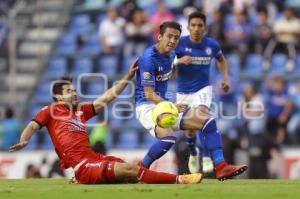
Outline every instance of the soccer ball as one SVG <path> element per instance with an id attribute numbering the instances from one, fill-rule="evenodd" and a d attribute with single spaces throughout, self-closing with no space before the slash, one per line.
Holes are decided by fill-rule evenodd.
<path id="1" fill-rule="evenodd" d="M 178 111 L 177 107 L 171 102 L 165 101 L 157 104 L 152 111 L 152 119 L 155 124 L 162 128 L 171 128 L 177 123 L 178 119 Z"/>

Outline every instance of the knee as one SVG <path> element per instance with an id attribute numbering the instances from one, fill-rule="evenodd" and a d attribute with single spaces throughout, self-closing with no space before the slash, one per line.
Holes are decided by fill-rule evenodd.
<path id="1" fill-rule="evenodd" d="M 196 135 L 196 131 L 194 130 L 185 130 L 185 135 L 188 137 L 192 137 Z"/>
<path id="2" fill-rule="evenodd" d="M 133 164 L 126 163 L 124 166 L 124 173 L 126 177 L 133 177 L 137 176 L 138 172 L 138 166 Z"/>

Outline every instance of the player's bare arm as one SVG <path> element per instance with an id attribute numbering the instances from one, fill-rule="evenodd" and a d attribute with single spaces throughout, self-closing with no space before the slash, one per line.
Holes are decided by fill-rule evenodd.
<path id="1" fill-rule="evenodd" d="M 124 89 L 127 85 L 130 80 L 135 76 L 135 73 L 137 69 L 137 62 L 135 61 L 130 67 L 130 68 L 127 74 L 114 86 L 108 90 L 101 96 L 94 101 L 93 103 L 96 114 L 97 113 L 104 107 L 116 98 Z"/>
<path id="2" fill-rule="evenodd" d="M 217 60 L 217 65 L 218 69 L 220 72 L 222 76 L 221 87 L 222 88 L 224 92 L 228 92 L 230 88 L 230 85 L 228 71 L 228 64 L 224 56 L 222 54 Z"/>
<path id="3" fill-rule="evenodd" d="M 153 87 L 144 87 L 145 98 L 149 101 L 155 104 L 157 104 L 163 101 L 166 101 L 158 95 L 156 93 Z"/>
<path id="4" fill-rule="evenodd" d="M 25 128 L 22 133 L 20 139 L 19 143 L 16 144 L 10 147 L 10 152 L 12 152 L 20 150 L 27 146 L 28 143 L 30 139 L 35 132 L 40 129 L 40 125 L 36 122 L 35 121 L 31 121 Z"/>
<path id="5" fill-rule="evenodd" d="M 176 65 L 181 64 L 188 65 L 192 63 L 192 57 L 187 55 L 186 55 L 182 57 L 177 59 Z"/>

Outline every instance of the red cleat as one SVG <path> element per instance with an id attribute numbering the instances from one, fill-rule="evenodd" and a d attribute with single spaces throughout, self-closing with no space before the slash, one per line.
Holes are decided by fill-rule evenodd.
<path id="1" fill-rule="evenodd" d="M 229 179 L 233 177 L 241 174 L 245 171 L 247 170 L 248 166 L 244 165 L 231 165 L 225 162 L 223 162 L 219 164 L 213 169 L 215 170 L 216 178 L 221 181 L 223 181 Z"/>

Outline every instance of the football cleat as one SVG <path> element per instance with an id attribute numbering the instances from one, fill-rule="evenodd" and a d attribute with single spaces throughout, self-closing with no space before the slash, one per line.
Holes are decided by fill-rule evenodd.
<path id="1" fill-rule="evenodd" d="M 193 174 L 179 175 L 178 178 L 178 184 L 196 184 L 201 183 L 202 179 L 202 174 L 198 173 L 195 173 Z"/>
<path id="2" fill-rule="evenodd" d="M 241 174 L 247 170 L 248 166 L 244 165 L 231 165 L 225 162 L 223 162 L 219 164 L 214 168 L 216 176 L 216 177 L 219 181 L 223 181 L 229 179 L 233 177 Z"/>

